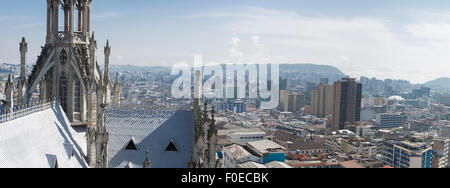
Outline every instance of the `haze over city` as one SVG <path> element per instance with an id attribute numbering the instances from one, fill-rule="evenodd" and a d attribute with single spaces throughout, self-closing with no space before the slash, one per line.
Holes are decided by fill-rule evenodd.
<path id="1" fill-rule="evenodd" d="M 187 169 L 153 175 L 145 173 L 153 183 L 188 185 L 273 185 L 278 182 L 305 182 L 295 173 L 277 173 L 274 169 L 415 168 L 450 168 L 450 75 L 447 62 L 450 56 L 450 3 L 446 1 L 421 2 L 400 0 L 394 1 L 319 0 L 315 1 L 297 0 L 274 1 L 264 0 L 196 0 L 190 1 L 46 0 L 30 1 L 18 0 L 5 2 L 0 5 L 0 150 L 0 168 L 104 168 Z M 223 169 L 227 170 L 200 171 L 198 169 Z"/>
<path id="2" fill-rule="evenodd" d="M 99 43 L 104 44 L 108 38 L 116 45 L 112 52 L 111 64 L 128 64 L 144 66 L 171 65 L 181 61 L 192 62 L 194 54 L 203 54 L 207 62 L 247 61 L 257 59 L 261 61 L 275 61 L 279 63 L 305 63 L 333 65 L 352 77 L 366 76 L 380 78 L 405 79 L 418 84 L 441 77 L 448 77 L 450 50 L 450 2 L 441 0 L 424 1 L 414 0 L 379 1 L 371 0 L 366 1 L 346 0 L 342 1 L 324 0 L 315 1 L 293 0 L 280 1 L 260 0 L 239 1 L 235 0 L 219 1 L 196 0 L 192 1 L 157 1 L 136 0 L 131 2 L 115 0 L 97 0 L 93 9 L 93 31 L 105 34 L 98 36 Z M 2 35 L 0 39 L 1 62 L 18 64 L 17 39 L 23 36 L 28 38 L 30 45 L 30 63 L 35 61 L 45 37 L 45 1 L 33 1 L 17 0 L 15 1 L 3 1 L 0 7 L 0 31 Z"/>

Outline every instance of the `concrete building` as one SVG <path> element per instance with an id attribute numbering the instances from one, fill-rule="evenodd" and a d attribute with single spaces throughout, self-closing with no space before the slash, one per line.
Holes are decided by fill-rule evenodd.
<path id="1" fill-rule="evenodd" d="M 267 133 L 263 132 L 237 132 L 227 135 L 227 140 L 232 143 L 244 146 L 249 142 L 257 141 L 265 139 L 265 138 L 267 135 Z"/>
<path id="2" fill-rule="evenodd" d="M 443 139 L 444 138 L 450 139 L 450 125 L 443 125 L 441 128 L 440 135 Z"/>
<path id="3" fill-rule="evenodd" d="M 311 114 L 317 117 L 325 117 L 333 114 L 334 100 L 334 86 L 328 85 L 323 85 L 321 84 L 315 89 L 311 92 Z"/>
<path id="4" fill-rule="evenodd" d="M 247 147 L 249 152 L 256 156 L 260 158 L 260 162 L 264 164 L 269 162 L 276 161 L 284 162 L 286 159 L 286 154 L 287 150 L 285 148 L 274 142 L 269 140 L 262 140 L 260 141 L 250 142 L 245 146 Z"/>
<path id="5" fill-rule="evenodd" d="M 433 151 L 432 168 L 444 168 L 448 167 L 449 163 L 448 164 L 449 158 L 449 140 L 447 139 L 434 139 L 433 141 L 433 145 L 432 149 Z"/>
<path id="6" fill-rule="evenodd" d="M 440 104 L 442 104 L 446 106 L 450 106 L 450 95 L 442 95 L 444 96 L 440 96 Z"/>
<path id="7" fill-rule="evenodd" d="M 383 129 L 389 129 L 396 128 L 404 126 L 407 120 L 407 116 L 404 114 L 398 113 L 394 114 L 388 113 L 384 113 L 386 114 L 378 114 L 376 117 L 376 124 L 378 128 Z"/>
<path id="8" fill-rule="evenodd" d="M 334 106 L 333 117 L 332 130 L 335 131 L 345 129 L 347 123 L 352 123 L 360 120 L 361 114 L 362 90 L 362 84 L 356 82 L 356 79 L 350 78 L 345 78 L 340 81 L 334 84 Z"/>
<path id="9" fill-rule="evenodd" d="M 387 165 L 391 166 L 395 168 L 432 168 L 432 148 L 428 146 L 424 143 L 418 142 L 413 143 L 409 142 L 402 141 L 402 142 L 398 141 L 386 140 L 381 143 L 379 150 L 379 155 L 381 156 L 380 160 Z"/>
<path id="10" fill-rule="evenodd" d="M 289 112 L 296 113 L 300 111 L 305 105 L 306 101 L 306 97 L 305 94 L 298 92 L 290 92 L 287 90 L 280 90 L 280 103 L 279 107 L 280 111 L 285 112 Z"/>
<path id="11" fill-rule="evenodd" d="M 268 168 L 266 165 L 251 161 L 244 163 L 238 165 L 238 168 L 249 169 L 259 169 L 259 168 L 263 169 Z"/>
<path id="12" fill-rule="evenodd" d="M 245 149 L 241 146 L 237 145 L 234 144 L 223 148 L 223 168 L 239 168 L 239 165 L 248 162 L 253 161 L 257 161 L 257 158 L 255 157 Z"/>

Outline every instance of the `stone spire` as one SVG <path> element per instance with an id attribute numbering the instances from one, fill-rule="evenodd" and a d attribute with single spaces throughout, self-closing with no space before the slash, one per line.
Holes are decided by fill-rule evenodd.
<path id="1" fill-rule="evenodd" d="M 209 168 L 215 168 L 217 165 L 216 159 L 217 141 L 217 130 L 215 124 L 215 112 L 216 114 L 215 108 L 216 107 L 212 106 L 210 124 L 208 132 L 208 153 L 209 151 L 207 158 L 208 156 L 208 162 Z"/>
<path id="2" fill-rule="evenodd" d="M 112 86 L 111 87 L 111 83 L 109 73 L 109 64 L 110 58 L 111 48 L 109 44 L 109 39 L 104 49 L 105 61 L 104 74 L 104 78 L 105 96 L 105 102 L 107 103 L 111 103 L 111 92 L 110 90 Z"/>
<path id="3" fill-rule="evenodd" d="M 20 48 L 21 62 L 21 70 L 20 79 L 26 79 L 26 54 L 28 50 L 27 46 L 28 46 L 25 40 L 25 38 L 22 38 L 22 40 L 20 44 Z"/>
<path id="4" fill-rule="evenodd" d="M 151 162 L 149 160 L 149 149 L 147 146 L 146 151 L 146 158 L 144 162 L 143 163 L 143 168 L 151 168 Z"/>
<path id="5" fill-rule="evenodd" d="M 21 68 L 20 77 L 17 85 L 18 93 L 18 98 L 17 100 L 19 109 L 22 109 L 24 106 L 25 105 L 23 100 L 27 97 L 25 96 L 26 92 L 27 83 L 26 68 L 26 55 L 28 50 L 27 46 L 28 46 L 25 40 L 25 38 L 22 38 L 22 40 L 20 44 L 20 48 L 21 64 Z"/>
<path id="6" fill-rule="evenodd" d="M 5 111 L 6 109 L 6 114 L 10 115 L 10 114 L 14 112 L 14 100 L 13 96 L 14 92 L 14 88 L 11 74 L 9 74 L 7 82 L 5 88 L 6 102 Z"/>
<path id="7" fill-rule="evenodd" d="M 107 75 L 109 79 L 109 62 L 110 58 L 111 48 L 109 44 L 109 40 L 107 40 L 107 43 L 104 49 L 105 61 L 105 72 L 104 70 L 105 77 L 105 79 Z"/>
<path id="8" fill-rule="evenodd" d="M 116 71 L 116 76 L 114 86 L 114 96 L 113 105 L 115 108 L 119 108 L 120 106 L 120 96 L 121 98 L 120 91 L 121 89 L 120 88 L 121 86 L 119 77 L 119 73 L 117 72 Z"/>
<path id="9" fill-rule="evenodd" d="M 96 156 L 97 158 L 96 144 L 97 130 L 98 102 L 102 102 L 97 100 L 98 97 L 96 93 L 97 91 L 97 85 L 95 77 L 96 61 L 96 55 L 97 43 L 95 39 L 95 33 L 93 32 L 90 40 L 89 49 L 90 56 L 89 65 L 89 71 L 90 69 L 89 75 L 88 110 L 88 122 L 86 135 L 87 141 L 87 154 L 90 167 L 97 167 L 97 161 Z"/>
<path id="10" fill-rule="evenodd" d="M 95 38 L 95 32 L 92 32 L 92 37 L 91 37 L 89 46 L 90 52 L 90 62 L 89 66 L 91 79 L 95 79 L 95 75 L 96 63 L 96 58 L 97 42 Z"/>

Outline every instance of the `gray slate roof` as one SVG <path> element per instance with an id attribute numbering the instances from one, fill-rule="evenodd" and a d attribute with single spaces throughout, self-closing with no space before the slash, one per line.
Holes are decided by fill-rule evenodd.
<path id="1" fill-rule="evenodd" d="M 149 147 L 149 157 L 152 168 L 186 168 L 191 157 L 191 153 L 193 150 L 193 115 L 192 111 L 162 110 L 124 110 L 112 109 L 107 111 L 107 129 L 110 135 L 110 139 L 108 145 L 109 166 L 114 168 L 137 167 L 142 167 L 145 157 L 145 153 L 146 147 Z M 170 144 L 172 138 L 178 151 L 176 152 L 169 152 L 165 151 L 166 147 Z M 137 147 L 137 151 L 133 150 L 126 150 L 125 148 L 132 139 L 135 143 Z"/>
<path id="2" fill-rule="evenodd" d="M 86 150 L 86 140 L 83 134 L 78 133 L 69 125 L 71 124 L 59 106 L 56 108 L 52 108 L 23 117 L 17 119 L 6 123 L 0 124 L 0 168 L 52 168 L 56 167 L 63 168 L 84 168 L 88 167 L 85 156 Z"/>

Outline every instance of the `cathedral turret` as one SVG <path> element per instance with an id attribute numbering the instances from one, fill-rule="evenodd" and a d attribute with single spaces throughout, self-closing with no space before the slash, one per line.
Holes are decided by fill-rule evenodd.
<path id="1" fill-rule="evenodd" d="M 5 88 L 6 102 L 5 111 L 8 116 L 12 114 L 14 111 L 14 100 L 13 96 L 14 92 L 14 88 L 11 74 L 9 74 L 7 82 Z"/>
<path id="2" fill-rule="evenodd" d="M 72 42 L 85 43 L 89 42 L 90 22 L 90 16 L 91 4 L 92 0 L 47 0 L 47 38 L 46 40 L 47 44 L 51 44 Z M 75 25 L 75 19 L 78 24 L 79 25 Z M 58 24 L 63 23 L 63 26 Z M 63 17 L 59 18 L 61 14 Z"/>
<path id="3" fill-rule="evenodd" d="M 17 100 L 19 109 L 21 109 L 26 105 L 24 101 L 25 97 L 27 84 L 26 67 L 26 55 L 28 50 L 27 46 L 28 46 L 25 40 L 25 38 L 22 38 L 22 40 L 20 44 L 20 48 L 21 64 L 21 68 L 20 77 L 17 85 L 18 93 L 18 98 Z"/>
<path id="4" fill-rule="evenodd" d="M 119 108 L 120 106 L 120 96 L 121 98 L 120 92 L 121 88 L 120 90 L 121 83 L 120 85 L 119 74 L 120 73 L 116 72 L 116 76 L 114 86 L 114 99 L 113 104 L 115 108 Z"/>

